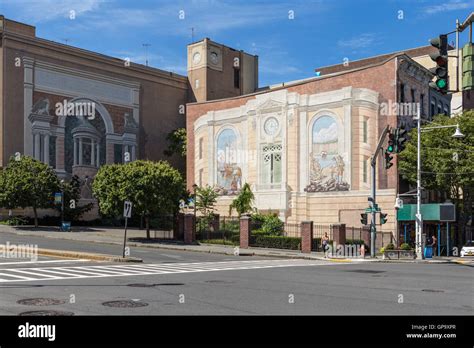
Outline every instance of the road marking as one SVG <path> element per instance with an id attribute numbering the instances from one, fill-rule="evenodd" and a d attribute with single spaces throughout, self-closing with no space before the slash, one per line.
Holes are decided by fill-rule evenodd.
<path id="1" fill-rule="evenodd" d="M 22 268 L 2 269 L 0 275 L 0 283 L 13 282 L 59 280 L 91 278 L 118 277 L 144 275 L 174 274 L 232 270 L 245 270 L 286 267 L 315 266 L 331 265 L 338 264 L 327 261 L 311 260 L 280 260 L 237 261 L 182 263 L 173 263 L 133 265 L 80 266 L 35 268 Z M 19 276 L 18 273 L 22 273 L 29 274 L 29 277 Z"/>
<path id="2" fill-rule="evenodd" d="M 0 266 L 7 265 L 11 265 L 30 264 L 34 264 L 53 263 L 61 263 L 78 262 L 82 262 L 91 261 L 87 259 L 70 259 L 72 260 L 67 259 L 65 260 L 55 260 L 35 261 L 29 261 L 9 262 L 0 262 Z"/>

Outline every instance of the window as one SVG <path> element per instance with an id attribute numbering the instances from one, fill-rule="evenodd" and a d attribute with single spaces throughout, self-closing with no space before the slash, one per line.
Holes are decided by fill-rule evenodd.
<path id="1" fill-rule="evenodd" d="M 234 87 L 236 88 L 240 88 L 240 69 L 234 68 Z"/>
<path id="2" fill-rule="evenodd" d="M 424 103 L 425 101 L 425 96 L 424 94 L 420 94 L 420 113 L 421 115 L 425 115 Z"/>
<path id="3" fill-rule="evenodd" d="M 405 102 L 405 85 L 406 84 L 402 83 L 400 85 L 400 102 Z"/>
<path id="4" fill-rule="evenodd" d="M 262 149 L 262 155 L 261 164 L 262 162 L 261 180 L 262 184 L 276 184 L 281 183 L 282 175 L 281 165 L 282 159 L 282 144 L 271 144 L 269 145 L 264 145 Z"/>
<path id="5" fill-rule="evenodd" d="M 366 143 L 368 142 L 368 120 L 365 118 L 364 117 L 363 124 L 363 142 Z"/>
<path id="6" fill-rule="evenodd" d="M 203 145 L 203 140 L 202 136 L 199 140 L 199 159 L 202 159 Z"/>
<path id="7" fill-rule="evenodd" d="M 203 175 L 203 169 L 200 169 L 199 172 L 199 178 L 198 183 L 199 181 L 199 187 L 202 187 L 203 185 L 202 181 Z"/>
<path id="8" fill-rule="evenodd" d="M 414 103 L 416 100 L 415 101 L 416 97 L 415 99 L 416 92 L 414 88 L 412 88 L 411 91 L 411 101 Z"/>
<path id="9" fill-rule="evenodd" d="M 368 175 L 367 160 L 365 157 L 363 160 L 362 166 L 363 172 L 362 174 L 363 178 L 363 182 L 366 183 L 368 182 Z"/>

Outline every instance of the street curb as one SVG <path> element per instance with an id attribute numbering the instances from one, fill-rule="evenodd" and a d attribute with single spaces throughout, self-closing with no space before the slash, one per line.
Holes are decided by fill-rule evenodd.
<path id="1" fill-rule="evenodd" d="M 118 256 L 101 254 L 80 252 L 72 251 L 61 250 L 43 249 L 38 249 L 38 255 L 45 256 L 51 256 L 72 258 L 79 259 L 84 259 L 100 261 L 119 262 L 127 263 L 128 262 L 132 262 L 139 263 L 144 261 L 139 258 L 129 257 L 123 258 Z"/>

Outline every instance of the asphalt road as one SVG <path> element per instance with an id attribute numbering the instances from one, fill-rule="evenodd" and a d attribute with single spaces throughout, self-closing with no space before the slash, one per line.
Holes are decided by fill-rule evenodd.
<path id="1" fill-rule="evenodd" d="M 287 315 L 360 315 L 371 314 L 394 315 L 472 315 L 474 307 L 473 266 L 453 264 L 339 263 L 321 261 L 274 259 L 175 251 L 146 248 L 132 248 L 132 255 L 144 258 L 144 264 L 117 264 L 77 260 L 60 260 L 52 258 L 39 258 L 37 262 L 24 264 L 5 259 L 0 261 L 0 315 L 16 315 L 31 311 L 62 311 L 77 315 L 241 315 L 264 314 Z M 81 247 L 78 242 L 41 239 L 44 248 L 61 247 L 70 250 Z M 120 254 L 120 246 L 90 244 L 96 252 Z M 37 305 L 45 302 L 23 304 L 21 300 L 44 298 L 59 300 L 59 304 Z M 11 244 L 21 242 L 34 243 L 33 237 L 8 237 Z M 103 304 L 111 301 L 128 301 L 120 304 L 133 307 L 111 307 Z"/>

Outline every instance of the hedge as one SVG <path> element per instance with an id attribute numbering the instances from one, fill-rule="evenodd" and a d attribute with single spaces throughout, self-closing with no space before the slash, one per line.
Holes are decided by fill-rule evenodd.
<path id="1" fill-rule="evenodd" d="M 301 238 L 293 237 L 275 236 L 271 236 L 259 234 L 259 235 L 255 236 L 255 241 L 253 246 L 269 248 L 285 249 L 296 250 L 300 250 L 301 244 Z"/>

